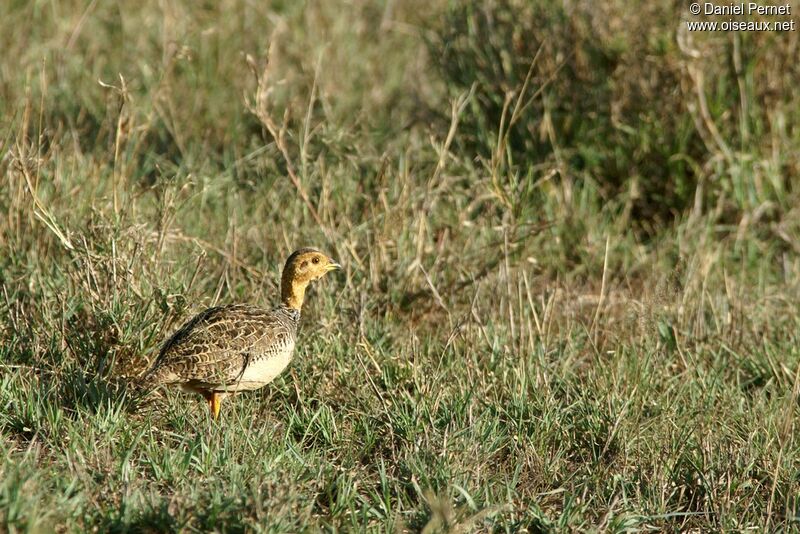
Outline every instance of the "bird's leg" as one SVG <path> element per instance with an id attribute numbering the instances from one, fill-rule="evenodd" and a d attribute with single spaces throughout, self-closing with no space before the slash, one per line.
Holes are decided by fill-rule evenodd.
<path id="1" fill-rule="evenodd" d="M 211 391 L 213 392 L 204 392 L 203 395 L 206 400 L 215 420 L 218 419 L 222 400 L 224 398 L 224 394 L 219 393 Z"/>
<path id="2" fill-rule="evenodd" d="M 215 420 L 218 419 L 221 406 L 222 399 L 223 399 L 225 395 L 214 392 L 212 393 L 211 408 Z"/>

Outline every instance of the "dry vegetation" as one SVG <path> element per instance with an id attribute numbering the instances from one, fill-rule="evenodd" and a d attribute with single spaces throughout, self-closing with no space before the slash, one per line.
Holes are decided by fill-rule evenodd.
<path id="1" fill-rule="evenodd" d="M 0 531 L 458 531 L 789 530 L 797 528 L 800 458 L 796 427 L 800 374 L 798 342 L 800 85 L 798 33 L 688 34 L 683 1 L 631 8 L 630 2 L 517 0 L 294 2 L 144 2 L 139 5 L 73 1 L 6 2 L 0 22 L 0 432 Z M 194 312 L 217 302 L 275 303 L 280 263 L 293 248 L 316 245 L 341 261 L 346 269 L 315 287 L 305 311 L 297 357 L 290 371 L 262 391 L 236 396 L 217 425 L 197 400 L 174 391 L 143 405 L 125 384 L 145 368 L 163 338 Z"/>

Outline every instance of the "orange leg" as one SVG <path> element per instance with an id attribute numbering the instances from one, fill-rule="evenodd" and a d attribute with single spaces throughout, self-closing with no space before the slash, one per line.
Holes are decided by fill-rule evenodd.
<path id="1" fill-rule="evenodd" d="M 206 400 L 215 420 L 218 419 L 222 400 L 225 395 L 215 392 L 202 393 Z"/>

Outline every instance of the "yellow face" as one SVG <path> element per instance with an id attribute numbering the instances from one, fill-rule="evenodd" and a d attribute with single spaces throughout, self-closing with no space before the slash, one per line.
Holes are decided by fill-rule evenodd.
<path id="1" fill-rule="evenodd" d="M 341 266 L 325 254 L 313 249 L 300 249 L 293 254 L 287 262 L 285 270 L 290 273 L 293 280 L 298 281 L 310 281 L 316 280 L 333 270 L 340 269 Z"/>

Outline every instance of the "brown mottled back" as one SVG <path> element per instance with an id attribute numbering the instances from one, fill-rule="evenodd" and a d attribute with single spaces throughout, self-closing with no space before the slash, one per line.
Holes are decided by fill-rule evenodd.
<path id="1" fill-rule="evenodd" d="M 143 380 L 150 386 L 173 383 L 186 383 L 192 389 L 220 389 L 235 385 L 247 366 L 262 359 L 274 357 L 293 347 L 300 315 L 299 311 L 280 306 L 271 312 L 249 305 L 236 304 L 210 308 L 199 314 L 185 324 L 170 338 L 165 342 L 153 367 Z"/>

